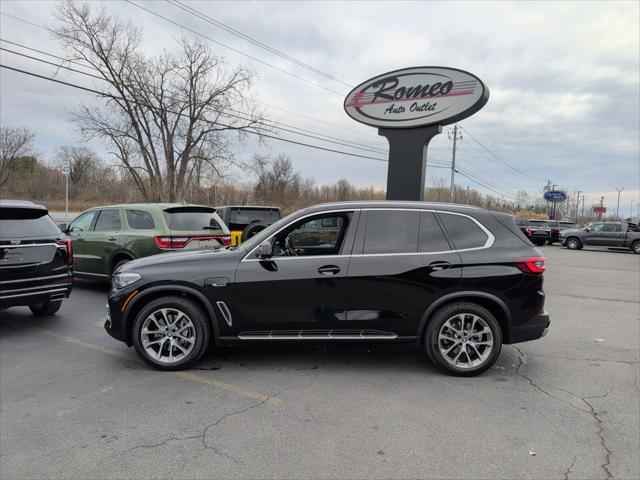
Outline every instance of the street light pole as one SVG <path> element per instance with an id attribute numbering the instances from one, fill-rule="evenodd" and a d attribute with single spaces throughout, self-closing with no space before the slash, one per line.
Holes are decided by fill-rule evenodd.
<path id="1" fill-rule="evenodd" d="M 615 187 L 615 188 L 618 192 L 617 204 L 616 213 L 616 220 L 620 219 L 619 218 L 619 213 L 620 195 L 622 190 L 624 190 L 624 187 Z"/>
<path id="2" fill-rule="evenodd" d="M 579 190 L 577 191 L 576 204 L 576 211 L 575 215 L 576 221 L 575 219 L 576 226 L 578 223 L 579 206 L 580 200 L 580 193 L 582 193 L 583 192 Z"/>

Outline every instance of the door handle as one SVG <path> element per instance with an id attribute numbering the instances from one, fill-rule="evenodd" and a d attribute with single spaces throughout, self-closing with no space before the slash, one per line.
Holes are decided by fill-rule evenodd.
<path id="1" fill-rule="evenodd" d="M 444 261 L 436 261 L 431 263 L 427 266 L 432 270 L 437 271 L 445 270 L 451 267 L 451 263 Z"/>
<path id="2" fill-rule="evenodd" d="M 108 240 L 111 241 L 116 241 L 117 239 L 117 237 L 109 237 Z"/>
<path id="3" fill-rule="evenodd" d="M 340 272 L 340 268 L 338 266 L 334 265 L 324 265 L 326 266 L 319 267 L 317 271 L 321 274 L 327 276 L 331 275 L 335 275 Z"/>

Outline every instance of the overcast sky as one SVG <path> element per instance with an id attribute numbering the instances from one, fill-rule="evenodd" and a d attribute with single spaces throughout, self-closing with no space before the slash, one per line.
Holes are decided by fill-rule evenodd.
<path id="1" fill-rule="evenodd" d="M 636 213 L 640 196 L 640 26 L 639 2 L 576 2 L 494 3 L 470 2 L 185 2 L 237 30 L 352 85 L 395 68 L 428 65 L 448 66 L 470 71 L 482 79 L 491 91 L 487 106 L 461 123 L 464 135 L 457 157 L 460 167 L 511 195 L 520 188 L 538 196 L 547 179 L 570 191 L 579 189 L 587 193 L 587 206 L 605 195 L 605 206 L 615 209 L 617 194 L 613 187 L 624 187 L 620 210 L 628 214 L 633 199 Z M 349 141 L 386 149 L 386 140 L 377 136 L 376 130 L 353 121 L 343 111 L 342 102 L 350 87 L 323 77 L 276 56 L 191 15 L 166 2 L 150 1 L 143 6 L 231 47 L 326 88 L 316 87 L 212 42 L 213 51 L 233 65 L 243 65 L 258 74 L 253 91 L 272 119 Z M 82 101 L 92 102 L 91 94 L 2 69 L 0 73 L 0 120 L 3 126 L 25 126 L 36 133 L 36 146 L 46 159 L 52 159 L 58 146 L 80 142 L 67 113 Z M 247 158 L 257 151 L 274 154 L 285 153 L 293 159 L 296 168 L 321 184 L 345 178 L 358 185 L 386 185 L 386 163 L 325 152 L 271 140 L 262 148 L 250 140 L 237 148 L 239 158 Z M 1 38 L 62 55 L 62 51 L 45 30 L 26 24 L 4 13 L 45 26 L 53 26 L 52 13 L 57 3 L 2 0 Z M 143 47 L 150 56 L 176 49 L 176 37 L 195 35 L 126 2 L 102 2 L 108 11 L 143 27 Z M 55 68 L 1 51 L 0 63 L 52 76 Z M 451 159 L 450 143 L 445 132 L 432 141 L 428 159 L 441 165 Z M 100 82 L 69 72 L 57 72 L 57 78 L 100 89 Z M 303 138 L 283 132 L 281 136 L 341 150 L 387 158 L 385 152 L 378 155 Z M 449 178 L 447 170 L 433 167 L 428 170 L 427 183 Z M 458 175 L 455 183 L 495 194 Z M 481 147 L 471 136 L 508 164 L 527 174 L 516 173 Z M 3 47 L 28 52 L 3 43 Z"/>

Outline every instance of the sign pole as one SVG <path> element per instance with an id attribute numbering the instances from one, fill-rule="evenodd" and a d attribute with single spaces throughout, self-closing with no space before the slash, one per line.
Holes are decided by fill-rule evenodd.
<path id="1" fill-rule="evenodd" d="M 442 128 L 439 124 L 425 127 L 408 129 L 401 129 L 379 128 L 378 134 L 387 138 L 389 145 L 389 162 L 387 180 L 387 187 L 386 200 L 405 200 L 424 201 L 424 185 L 426 173 L 426 161 L 428 144 L 433 137 L 442 132 Z"/>

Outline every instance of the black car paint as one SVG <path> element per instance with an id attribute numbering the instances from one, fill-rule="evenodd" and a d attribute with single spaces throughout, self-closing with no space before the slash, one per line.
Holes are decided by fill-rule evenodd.
<path id="1" fill-rule="evenodd" d="M 542 275 L 523 273 L 515 264 L 515 258 L 540 256 L 508 215 L 460 206 L 406 202 L 348 202 L 316 206 L 294 213 L 270 229 L 274 231 L 309 215 L 339 210 L 354 212 L 339 255 L 308 257 L 277 257 L 267 260 L 256 259 L 252 251 L 267 233 L 235 249 L 169 254 L 132 261 L 119 270 L 139 273 L 143 279 L 120 290 L 112 289 L 109 295 L 110 318 L 104 326 L 112 336 L 131 345 L 131 325 L 138 311 L 151 299 L 175 293 L 191 296 L 209 316 L 217 345 L 243 341 L 238 335 L 269 331 L 286 331 L 369 330 L 395 333 L 398 341 L 420 339 L 429 317 L 438 307 L 456 299 L 472 300 L 490 309 L 501 322 L 505 344 L 540 338 L 551 321 L 543 309 Z M 464 214 L 476 219 L 495 235 L 492 247 L 439 254 L 360 255 L 363 238 L 362 211 L 371 208 L 427 209 Z M 225 302 L 233 316 L 230 326 L 216 302 Z M 338 267 L 341 271 L 328 277 L 317 271 L 327 266 Z M 440 262 L 448 263 L 447 268 L 441 268 Z"/>
<path id="2" fill-rule="evenodd" d="M 38 235 L 28 234 L 16 236 L 14 231 L 0 231 L 0 307 L 24 306 L 41 303 L 50 300 L 58 300 L 70 297 L 73 281 L 73 268 L 69 261 L 67 247 L 57 243 L 67 238 L 55 225 L 51 219 L 52 229 L 48 232 L 42 232 Z M 46 207 L 29 202 L 0 200 L 0 209 L 20 209 L 34 211 L 40 216 L 49 216 Z"/>

